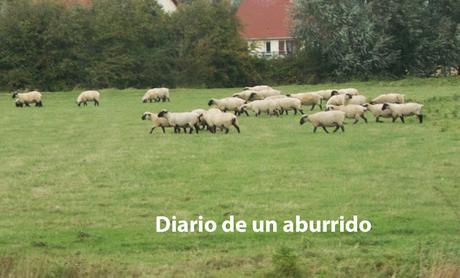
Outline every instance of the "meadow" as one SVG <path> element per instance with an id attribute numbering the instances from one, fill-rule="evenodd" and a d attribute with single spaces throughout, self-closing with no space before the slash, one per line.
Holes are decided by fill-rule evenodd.
<path id="1" fill-rule="evenodd" d="M 44 108 L 15 108 L 9 92 L 0 93 L 0 277 L 223 277 L 260 276 L 375 277 L 458 277 L 460 271 L 460 78 L 391 80 L 340 84 L 298 85 L 275 87 L 287 93 L 334 87 L 355 87 L 368 97 L 394 91 L 406 94 L 407 98 L 424 104 L 425 122 L 420 125 L 415 118 L 407 118 L 405 124 L 387 119 L 377 124 L 368 112 L 369 123 L 347 124 L 345 133 L 326 134 L 320 130 L 314 135 L 311 125 L 299 126 L 299 116 L 267 117 L 239 117 L 241 135 L 232 130 L 228 133 L 173 134 L 170 128 L 165 135 L 158 129 L 150 135 L 150 122 L 140 120 L 142 113 L 166 108 L 172 111 L 187 111 L 206 107 L 209 99 L 227 96 L 241 89 L 173 89 L 170 103 L 143 104 L 139 101 L 145 90 L 133 89 L 120 90 L 112 89 L 101 90 L 101 106 L 76 107 L 75 100 L 80 91 L 44 93 Z M 249 232 L 242 234 L 191 234 L 155 233 L 154 220 L 157 215 L 176 216 L 181 219 L 196 219 L 198 215 L 221 222 L 233 214 L 237 219 L 274 219 L 281 222 L 299 215 L 308 219 L 334 219 L 356 215 L 372 222 L 373 228 L 370 233 L 287 234 L 281 233 L 260 234 Z"/>

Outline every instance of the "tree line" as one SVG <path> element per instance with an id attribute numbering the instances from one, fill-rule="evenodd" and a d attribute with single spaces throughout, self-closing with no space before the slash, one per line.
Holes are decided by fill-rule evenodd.
<path id="1" fill-rule="evenodd" d="M 25 88 L 55 91 L 76 88 L 134 87 L 141 88 L 160 86 L 228 87 L 267 83 L 274 84 L 303 82 L 317 82 L 328 80 L 368 79 L 376 76 L 395 77 L 410 75 L 429 76 L 437 66 L 458 67 L 460 48 L 460 7 L 457 0 L 441 0 L 437 1 L 419 0 L 386 1 L 360 0 L 328 1 L 324 0 L 295 0 L 292 12 L 292 31 L 297 40 L 297 51 L 294 56 L 284 59 L 263 60 L 250 56 L 245 42 L 239 35 L 241 26 L 235 15 L 235 7 L 227 0 L 183 0 L 176 13 L 165 14 L 155 0 L 93 0 L 90 6 L 69 5 L 57 0 L 0 0 L 0 89 L 11 90 Z"/>

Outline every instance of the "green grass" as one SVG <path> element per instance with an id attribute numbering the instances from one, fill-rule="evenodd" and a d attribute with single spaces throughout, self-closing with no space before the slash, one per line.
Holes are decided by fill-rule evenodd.
<path id="1" fill-rule="evenodd" d="M 300 276 L 341 277 L 415 277 L 456 276 L 459 272 L 460 242 L 460 89 L 460 78 L 445 79 L 412 79 L 393 82 L 376 82 L 278 87 L 285 93 L 333 87 L 356 87 L 366 96 L 373 97 L 383 92 L 396 91 L 404 93 L 408 98 L 425 104 L 426 121 L 421 125 L 413 118 L 393 124 L 387 118 L 383 124 L 376 124 L 369 113 L 370 124 L 346 124 L 346 133 L 326 134 L 320 130 L 313 135 L 311 125 L 299 126 L 299 116 L 267 117 L 256 118 L 243 116 L 239 118 L 242 133 L 189 135 L 155 130 L 154 135 L 147 134 L 151 124 L 140 119 L 143 112 L 160 110 L 185 111 L 206 107 L 208 98 L 228 96 L 239 89 L 172 89 L 170 103 L 142 104 L 139 99 L 145 90 L 102 90 L 101 107 L 78 108 L 75 104 L 76 92 L 44 93 L 44 108 L 16 109 L 9 94 L 0 93 L 0 276 L 58 277 L 117 276 L 211 276 L 215 277 L 266 276 L 279 277 L 282 273 Z M 373 224 L 373 232 L 366 234 L 257 234 L 249 232 L 244 234 L 155 234 L 154 221 L 156 215 L 176 216 L 181 219 L 194 219 L 199 215 L 221 222 L 230 214 L 247 221 L 255 219 L 289 220 L 298 214 L 311 219 L 335 219 L 341 215 L 369 219 Z"/>

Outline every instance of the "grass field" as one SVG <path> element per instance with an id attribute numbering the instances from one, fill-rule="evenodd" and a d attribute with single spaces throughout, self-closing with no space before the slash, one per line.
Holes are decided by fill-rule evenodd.
<path id="1" fill-rule="evenodd" d="M 277 87 L 286 93 L 333 87 L 356 87 L 369 98 L 388 91 L 402 92 L 410 99 L 423 103 L 426 121 L 421 125 L 413 118 L 393 124 L 386 118 L 382 124 L 375 123 L 371 115 L 369 124 L 346 125 L 346 133 L 326 134 L 320 130 L 313 135 L 311 125 L 299 126 L 299 116 L 267 117 L 239 117 L 241 133 L 188 135 L 156 132 L 149 135 L 150 123 L 140 120 L 143 111 L 159 111 L 162 107 L 177 112 L 206 107 L 209 98 L 227 96 L 239 89 L 172 89 L 170 103 L 142 104 L 139 99 L 145 90 L 102 90 L 101 106 L 76 107 L 77 92 L 44 93 L 44 108 L 17 109 L 8 93 L 0 93 L 0 276 L 22 277 L 155 276 L 198 277 L 283 276 L 358 277 L 458 277 L 460 271 L 460 78 L 447 79 L 414 79 L 391 82 L 377 82 Z M 233 234 L 155 234 L 154 220 L 157 215 L 176 216 L 181 219 L 196 219 L 198 214 L 221 223 L 230 213 L 243 220 L 262 219 L 286 220 L 298 214 L 308 219 L 334 219 L 356 215 L 373 223 L 373 231 L 367 234 L 313 234 L 257 233 Z"/>

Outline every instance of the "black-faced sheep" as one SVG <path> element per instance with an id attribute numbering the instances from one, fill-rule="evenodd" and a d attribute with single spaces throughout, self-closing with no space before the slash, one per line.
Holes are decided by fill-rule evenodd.
<path id="1" fill-rule="evenodd" d="M 400 104 L 386 103 L 382 105 L 382 110 L 384 111 L 388 109 L 391 113 L 393 120 L 394 123 L 399 116 L 400 120 L 405 124 L 404 117 L 409 116 L 415 115 L 418 119 L 421 124 L 423 121 L 423 115 L 421 112 L 423 105 L 416 103 L 408 103 Z"/>
<path id="2" fill-rule="evenodd" d="M 100 93 L 97 91 L 92 90 L 90 91 L 85 91 L 80 94 L 77 98 L 76 102 L 78 106 L 81 106 L 82 102 L 84 106 L 87 106 L 87 102 L 89 102 L 93 101 L 95 106 L 99 106 L 100 100 Z"/>
<path id="3" fill-rule="evenodd" d="M 36 108 L 37 107 L 43 107 L 42 96 L 41 92 L 35 91 L 29 91 L 31 92 L 23 93 L 15 92 L 12 94 L 12 98 L 15 99 L 15 103 L 16 107 L 30 106 L 30 104 L 35 103 Z"/>
<path id="4" fill-rule="evenodd" d="M 343 132 L 345 131 L 344 127 L 345 113 L 341 111 L 325 111 L 321 112 L 318 112 L 314 114 L 310 115 L 304 115 L 300 120 L 300 124 L 302 125 L 306 122 L 310 122 L 314 127 L 313 132 L 317 132 L 316 131 L 318 127 L 322 127 L 325 132 L 329 133 L 326 127 L 336 127 L 334 133 L 340 128 Z"/>

